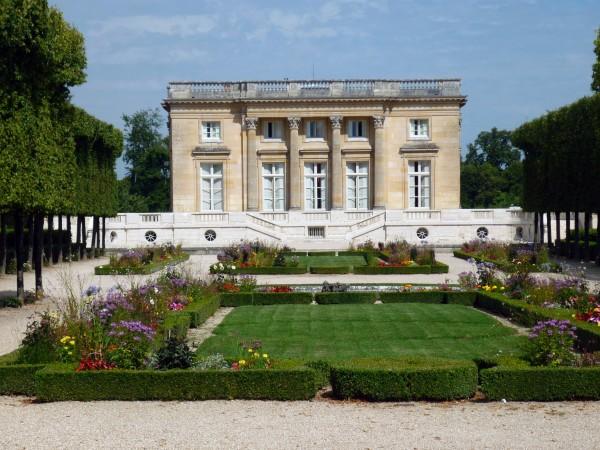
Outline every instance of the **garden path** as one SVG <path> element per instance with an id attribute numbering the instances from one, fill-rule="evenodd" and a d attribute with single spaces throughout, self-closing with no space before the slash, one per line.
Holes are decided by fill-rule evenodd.
<path id="1" fill-rule="evenodd" d="M 208 338 L 212 335 L 214 330 L 234 308 L 230 307 L 221 307 L 209 318 L 198 328 L 189 328 L 187 336 L 187 341 L 190 348 L 194 351 Z"/>
<path id="2" fill-rule="evenodd" d="M 129 402 L 104 401 L 86 402 L 32 403 L 30 399 L 15 397 L 0 397 L 0 415 L 3 419 L 0 448 L 209 448 L 213 449 L 330 448 L 399 448 L 466 449 L 472 448 L 549 449 L 559 448 L 600 449 L 600 429 L 597 425 L 600 402 L 509 403 L 468 401 L 430 403 L 426 402 L 382 403 L 349 402 L 325 400 L 286 402 L 273 401 Z"/>

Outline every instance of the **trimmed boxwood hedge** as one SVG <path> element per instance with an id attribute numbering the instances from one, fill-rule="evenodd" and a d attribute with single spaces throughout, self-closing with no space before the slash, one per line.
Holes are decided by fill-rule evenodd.
<path id="1" fill-rule="evenodd" d="M 253 295 L 253 305 L 264 305 L 287 304 L 311 304 L 313 299 L 312 293 L 306 292 L 277 293 L 271 293 L 255 292 Z"/>
<path id="2" fill-rule="evenodd" d="M 449 266 L 445 264 L 438 261 L 435 261 L 433 265 L 429 266 L 431 267 L 431 273 L 434 274 L 448 273 L 449 269 Z"/>
<path id="3" fill-rule="evenodd" d="M 189 259 L 189 254 L 185 254 L 167 261 L 154 262 L 134 268 L 114 268 L 109 265 L 96 266 L 94 270 L 95 275 L 145 275 L 153 273 L 163 269 L 168 266 L 178 264 Z"/>
<path id="4" fill-rule="evenodd" d="M 565 320 L 569 320 L 576 327 L 577 343 L 578 348 L 588 351 L 600 351 L 600 327 L 593 325 L 589 323 L 573 319 L 571 310 L 555 308 L 544 308 L 537 306 L 528 304 L 520 300 L 510 299 L 502 294 L 478 292 L 475 307 L 500 315 L 510 318 L 525 326 L 530 327 L 539 321 L 554 319 Z"/>
<path id="5" fill-rule="evenodd" d="M 73 365 L 47 365 L 35 374 L 35 394 L 40 401 L 64 401 L 71 400 L 82 401 L 105 400 L 200 400 L 223 399 L 288 400 L 305 400 L 313 398 L 316 394 L 318 383 L 316 370 L 306 367 L 261 369 L 237 371 L 223 371 L 169 370 L 165 371 L 147 370 L 115 370 L 75 372 Z"/>
<path id="6" fill-rule="evenodd" d="M 480 377 L 481 390 L 489 400 L 505 399 L 515 401 L 554 401 L 577 400 L 600 400 L 600 367 L 586 367 L 582 368 L 570 367 L 525 367 L 500 365 L 496 367 L 480 370 Z"/>
<path id="7" fill-rule="evenodd" d="M 445 291 L 445 303 L 452 304 L 458 304 L 468 306 L 474 306 L 477 298 L 477 292 L 473 291 Z"/>
<path id="8" fill-rule="evenodd" d="M 306 273 L 308 269 L 307 266 L 297 266 L 293 267 L 283 266 L 273 266 L 269 267 L 256 267 L 236 268 L 235 273 L 240 274 L 256 275 L 281 274 L 287 275 L 298 274 L 302 274 Z"/>
<path id="9" fill-rule="evenodd" d="M 357 359 L 333 364 L 331 368 L 331 383 L 334 395 L 338 398 L 346 399 L 357 398 L 378 401 L 446 400 L 470 398 L 476 393 L 478 378 L 477 367 L 473 361 L 461 360 L 447 360 L 432 358 L 408 358 L 395 360 L 389 359 Z"/>
<path id="10" fill-rule="evenodd" d="M 10 365 L 0 365 L 0 395 L 24 395 L 33 396 L 35 393 L 35 373 L 46 366 L 43 364 L 12 364 Z"/>
<path id="11" fill-rule="evenodd" d="M 319 304 L 367 304 L 374 303 L 376 299 L 376 292 L 321 292 L 319 293 L 315 293 L 315 301 Z"/>
<path id="12" fill-rule="evenodd" d="M 403 266 L 401 267 L 368 265 L 370 266 L 360 266 L 354 267 L 354 273 L 357 274 L 373 275 L 386 274 L 431 274 L 431 266 L 426 265 L 422 266 L 414 265 L 416 266 Z"/>
<path id="13" fill-rule="evenodd" d="M 315 274 L 346 274 L 351 272 L 351 266 L 336 266 L 326 267 L 322 266 L 314 267 L 310 266 L 310 273 Z"/>
<path id="14" fill-rule="evenodd" d="M 253 302 L 252 293 L 222 293 L 220 296 L 220 303 L 222 307 L 229 307 L 250 306 Z"/>
<path id="15" fill-rule="evenodd" d="M 336 256 L 336 251 L 308 251 L 307 254 L 309 256 Z"/>
<path id="16" fill-rule="evenodd" d="M 183 312 L 190 316 L 190 325 L 192 328 L 196 328 L 201 325 L 218 310 L 221 305 L 221 299 L 219 295 L 212 295 L 199 298 L 194 298 L 192 302 L 186 306 Z"/>
<path id="17" fill-rule="evenodd" d="M 412 292 L 383 292 L 379 293 L 379 299 L 384 303 L 431 303 L 438 304 L 445 303 L 446 297 L 444 291 L 416 291 Z"/>

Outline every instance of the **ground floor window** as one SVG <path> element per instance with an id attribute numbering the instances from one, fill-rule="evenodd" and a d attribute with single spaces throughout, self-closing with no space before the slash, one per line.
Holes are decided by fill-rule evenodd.
<path id="1" fill-rule="evenodd" d="M 263 210 L 285 210 L 285 191 L 284 168 L 284 163 L 264 163 L 263 166 Z"/>
<path id="2" fill-rule="evenodd" d="M 211 164 L 201 164 L 201 211 L 219 211 L 223 210 L 223 165 L 210 163 Z"/>
<path id="3" fill-rule="evenodd" d="M 431 174 L 431 165 L 430 161 L 422 161 L 414 160 L 409 162 L 409 168 L 408 172 L 409 180 L 409 207 L 414 208 L 430 208 L 430 196 Z"/>
<path id="4" fill-rule="evenodd" d="M 346 197 L 347 209 L 368 209 L 368 162 L 348 162 L 346 165 Z"/>
<path id="5" fill-rule="evenodd" d="M 305 209 L 327 209 L 327 163 L 305 163 L 304 167 L 305 187 Z"/>

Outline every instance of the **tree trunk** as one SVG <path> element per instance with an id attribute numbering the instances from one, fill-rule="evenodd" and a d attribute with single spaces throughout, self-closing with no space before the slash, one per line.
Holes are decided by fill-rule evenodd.
<path id="1" fill-rule="evenodd" d="M 34 214 L 30 214 L 27 218 L 27 229 L 28 231 L 26 243 L 26 248 L 27 262 L 33 267 L 33 246 L 34 234 L 33 236 L 34 230 Z"/>
<path id="2" fill-rule="evenodd" d="M 86 223 L 85 216 L 81 216 L 81 233 L 82 239 L 81 252 L 80 259 L 83 260 L 87 259 L 87 242 Z"/>
<path id="3" fill-rule="evenodd" d="M 544 237 L 545 233 L 544 226 L 544 213 L 542 212 L 539 213 L 540 225 L 540 244 L 544 244 L 545 239 Z"/>
<path id="4" fill-rule="evenodd" d="M 47 229 L 49 246 L 48 247 L 48 260 L 50 265 L 54 265 L 54 240 L 53 236 L 54 226 L 54 215 L 50 214 L 48 216 L 48 225 Z"/>
<path id="5" fill-rule="evenodd" d="M 551 214 L 548 210 L 546 213 L 547 219 L 546 221 L 547 225 L 547 244 L 549 248 L 553 245 L 552 239 L 552 234 L 551 227 L 552 225 Z"/>
<path id="6" fill-rule="evenodd" d="M 43 231 L 44 223 L 44 217 L 43 213 L 36 213 L 35 215 L 34 232 L 35 233 L 34 246 L 35 279 L 35 286 L 36 298 L 41 299 L 43 296 L 43 282 L 42 273 L 43 267 L 44 229 Z"/>
<path id="7" fill-rule="evenodd" d="M 583 257 L 585 261 L 589 261 L 590 259 L 590 222 L 591 217 L 589 212 L 585 212 L 584 217 L 584 248 Z"/>
<path id="8" fill-rule="evenodd" d="M 96 257 L 96 239 L 97 225 L 96 216 L 92 216 L 92 228 L 91 249 L 91 257 L 94 258 Z"/>
<path id="9" fill-rule="evenodd" d="M 71 223 L 71 216 L 67 214 L 66 218 L 66 222 L 67 230 L 68 240 L 66 245 L 68 253 L 67 256 L 69 262 L 71 261 L 72 251 L 72 244 Z"/>
<path id="10" fill-rule="evenodd" d="M 535 245 L 538 241 L 538 237 L 539 229 L 538 225 L 539 219 L 538 212 L 534 212 L 534 237 L 533 241 Z"/>
<path id="11" fill-rule="evenodd" d="M 579 222 L 579 213 L 577 210 L 575 213 L 575 221 L 574 228 L 575 226 L 574 241 L 574 258 L 576 259 L 580 259 L 581 255 L 580 248 L 580 244 L 579 239 L 580 241 Z"/>
<path id="12" fill-rule="evenodd" d="M 58 237 L 57 250 L 57 262 L 62 264 L 63 260 L 63 249 L 64 245 L 63 232 L 63 217 L 61 213 L 59 216 L 58 214 L 58 234 L 57 239 Z"/>
<path id="13" fill-rule="evenodd" d="M 106 246 L 106 240 L 105 242 L 106 236 L 106 217 L 103 216 L 102 219 L 102 239 L 101 243 L 102 249 L 102 254 L 104 257 Z"/>
<path id="14" fill-rule="evenodd" d="M 555 214 L 555 218 L 556 238 L 556 244 L 557 242 L 556 249 L 556 254 L 560 254 L 561 242 L 561 235 L 560 216 L 560 212 L 556 211 Z"/>
<path id="15" fill-rule="evenodd" d="M 77 228 L 76 235 L 76 243 L 75 247 L 78 257 L 78 259 L 81 259 L 81 216 L 78 215 L 76 221 L 76 230 Z"/>
<path id="16" fill-rule="evenodd" d="M 0 216 L 0 275 L 5 274 L 6 270 L 7 250 L 7 236 L 6 232 L 7 227 L 6 223 L 7 219 L 7 215 L 3 213 Z"/>
<path id="17" fill-rule="evenodd" d="M 24 296 L 25 292 L 24 285 L 23 267 L 24 261 L 24 247 L 23 224 L 23 216 L 21 210 L 16 210 L 14 213 L 14 228 L 15 250 L 17 277 L 17 297 L 22 303 L 24 300 Z"/>
<path id="18" fill-rule="evenodd" d="M 566 215 L 566 237 L 565 235 L 566 249 L 565 255 L 568 259 L 572 257 L 571 246 L 571 212 L 567 210 Z"/>

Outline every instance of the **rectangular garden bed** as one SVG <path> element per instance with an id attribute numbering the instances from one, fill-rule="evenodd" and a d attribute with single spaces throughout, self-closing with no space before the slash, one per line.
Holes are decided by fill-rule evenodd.
<path id="1" fill-rule="evenodd" d="M 147 275 L 161 270 L 168 266 L 175 265 L 188 260 L 190 255 L 185 254 L 184 255 L 178 256 L 171 259 L 158 262 L 154 262 L 134 267 L 122 267 L 118 268 L 107 265 L 96 266 L 94 270 L 95 275 Z"/>

